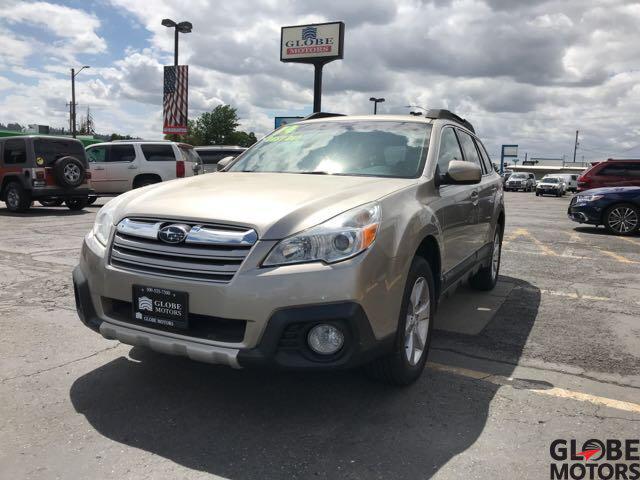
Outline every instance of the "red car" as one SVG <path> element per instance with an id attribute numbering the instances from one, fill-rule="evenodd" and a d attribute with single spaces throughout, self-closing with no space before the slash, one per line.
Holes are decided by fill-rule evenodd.
<path id="1" fill-rule="evenodd" d="M 606 187 L 615 187 L 640 186 L 640 159 L 631 159 L 627 160 L 613 159 L 609 159 L 606 161 L 597 163 L 584 173 L 578 179 L 578 190 L 579 192 L 595 188 Z"/>

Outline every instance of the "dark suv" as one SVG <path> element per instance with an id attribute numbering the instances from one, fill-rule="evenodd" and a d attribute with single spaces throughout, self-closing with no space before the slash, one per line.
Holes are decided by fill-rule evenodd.
<path id="1" fill-rule="evenodd" d="M 640 186 L 640 159 L 620 160 L 622 159 L 609 159 L 604 162 L 597 163 L 578 178 L 578 191 L 583 191 L 596 188 L 605 187 L 619 187 Z"/>
<path id="2" fill-rule="evenodd" d="M 4 201 L 11 212 L 22 212 L 30 208 L 33 200 L 38 200 L 43 206 L 59 206 L 64 202 L 70 210 L 80 210 L 89 203 L 89 196 L 94 193 L 89 184 L 88 164 L 82 142 L 71 138 L 32 135 L 0 138 L 0 200 Z"/>

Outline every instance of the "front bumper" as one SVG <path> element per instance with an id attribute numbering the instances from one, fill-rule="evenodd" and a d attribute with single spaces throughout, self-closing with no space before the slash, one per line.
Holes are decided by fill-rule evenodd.
<path id="1" fill-rule="evenodd" d="M 602 209 L 596 205 L 590 204 L 575 204 L 575 196 L 568 208 L 567 214 L 568 218 L 575 222 L 596 225 L 602 224 Z"/>
<path id="2" fill-rule="evenodd" d="M 536 188 L 536 193 L 540 194 L 541 195 L 548 194 L 557 195 L 560 191 L 559 189 L 555 188 L 538 188 L 540 187 Z"/>
<path id="3" fill-rule="evenodd" d="M 292 369 L 330 369 L 356 366 L 390 350 L 394 339 L 404 284 L 402 275 L 394 274 L 379 251 L 371 250 L 349 260 L 333 265 L 311 264 L 261 269 L 259 263 L 273 246 L 273 242 L 258 242 L 230 283 L 221 284 L 160 277 L 120 270 L 108 264 L 108 253 L 89 233 L 83 246 L 80 265 L 75 268 L 73 275 L 78 313 L 83 323 L 109 339 L 115 339 L 127 344 L 145 346 L 160 352 L 184 356 L 200 361 L 239 367 L 271 366 Z M 132 321 L 131 304 L 132 287 L 136 284 L 189 292 L 189 316 L 199 321 L 198 332 L 155 328 Z M 328 323 L 338 326 L 345 334 L 345 345 L 335 356 L 320 356 L 308 349 L 306 340 L 309 329 L 319 323 Z"/>

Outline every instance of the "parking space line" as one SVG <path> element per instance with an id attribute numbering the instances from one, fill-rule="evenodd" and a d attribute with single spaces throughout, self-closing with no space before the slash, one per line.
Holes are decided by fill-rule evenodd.
<path id="1" fill-rule="evenodd" d="M 619 240 L 622 240 L 632 244 L 636 246 L 640 247 L 640 242 L 628 237 L 620 236 L 617 237 Z"/>
<path id="2" fill-rule="evenodd" d="M 558 256 L 558 254 L 556 253 L 535 237 L 525 228 L 517 228 L 512 234 L 506 235 L 503 241 L 503 245 L 508 244 L 517 238 L 521 237 L 525 237 L 529 239 L 539 247 L 543 255 L 552 256 Z"/>
<path id="3" fill-rule="evenodd" d="M 602 406 L 628 412 L 640 414 L 640 404 L 613 399 L 565 389 L 556 387 L 546 388 L 537 388 L 530 386 L 525 389 L 538 394 L 590 403 L 594 405 Z M 444 373 L 448 373 L 473 379 L 488 382 L 498 386 L 507 386 L 513 388 L 518 380 L 513 378 L 474 370 L 432 362 L 428 362 L 427 365 L 430 369 Z"/>
<path id="4" fill-rule="evenodd" d="M 623 256 L 607 250 L 601 249 L 599 249 L 601 252 L 610 257 L 621 263 L 630 264 L 640 264 L 640 262 L 635 261 L 627 258 Z"/>

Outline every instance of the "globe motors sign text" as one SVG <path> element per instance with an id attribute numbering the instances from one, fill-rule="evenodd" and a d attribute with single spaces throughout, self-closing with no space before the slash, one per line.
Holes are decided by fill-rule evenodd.
<path id="1" fill-rule="evenodd" d="M 281 61 L 286 62 L 315 63 L 321 61 L 333 60 L 343 58 L 344 23 L 340 22 L 283 27 L 281 33 Z"/>

